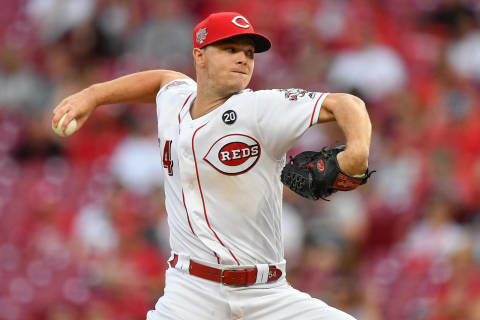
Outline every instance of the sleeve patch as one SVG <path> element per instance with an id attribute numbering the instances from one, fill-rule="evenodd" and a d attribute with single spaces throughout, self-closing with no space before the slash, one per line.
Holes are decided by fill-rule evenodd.
<path id="1" fill-rule="evenodd" d="M 307 96 L 311 99 L 313 100 L 315 98 L 316 94 L 315 92 L 311 92 L 303 89 L 295 88 L 292 88 L 288 89 L 274 89 L 281 92 L 284 92 L 285 95 L 285 99 L 287 99 L 291 101 L 296 101 L 300 98 L 306 97 Z"/>

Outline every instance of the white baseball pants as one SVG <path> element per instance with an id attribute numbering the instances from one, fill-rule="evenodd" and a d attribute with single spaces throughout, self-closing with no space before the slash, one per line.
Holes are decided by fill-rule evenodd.
<path id="1" fill-rule="evenodd" d="M 157 302 L 155 308 L 147 313 L 147 320 L 264 320 L 298 319 L 307 320 L 311 319 L 320 320 L 355 320 L 353 317 L 339 310 L 329 306 L 325 303 L 291 287 L 283 277 L 276 281 L 268 284 L 257 284 L 246 287 L 239 287 L 229 286 L 190 275 L 174 268 L 169 268 L 166 272 L 166 284 L 164 295 Z"/>

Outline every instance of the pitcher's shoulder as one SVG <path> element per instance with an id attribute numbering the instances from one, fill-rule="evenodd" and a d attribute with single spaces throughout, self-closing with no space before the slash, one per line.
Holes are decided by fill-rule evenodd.
<path id="1" fill-rule="evenodd" d="M 285 90 L 283 89 L 267 89 L 253 90 L 247 89 L 241 92 L 244 94 L 257 99 L 260 98 L 262 99 L 267 98 L 267 99 L 271 97 L 282 96 L 284 95 L 283 91 Z"/>
<path id="2" fill-rule="evenodd" d="M 197 84 L 193 79 L 189 78 L 178 78 L 167 83 L 162 87 L 160 91 L 166 91 L 174 89 L 189 90 L 193 90 L 191 89 L 197 90 Z"/>
<path id="3" fill-rule="evenodd" d="M 268 95 L 271 90 L 259 90 L 255 91 L 251 89 L 244 89 L 230 98 L 233 100 L 238 101 L 246 103 L 253 103 L 260 97 L 264 96 L 268 96 Z"/>
<path id="4" fill-rule="evenodd" d="M 197 91 L 197 83 L 193 80 L 189 78 L 181 78 L 179 79 L 175 79 L 167 83 L 158 91 L 156 99 L 157 103 L 162 100 L 168 100 L 175 99 L 178 97 L 189 96 Z"/>

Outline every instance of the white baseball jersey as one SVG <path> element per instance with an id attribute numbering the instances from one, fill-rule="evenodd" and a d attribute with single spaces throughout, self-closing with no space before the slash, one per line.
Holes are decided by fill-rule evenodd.
<path id="1" fill-rule="evenodd" d="M 252 91 L 248 89 L 232 96 L 222 105 L 205 115 L 196 119 L 191 119 L 190 108 L 196 96 L 197 83 L 190 79 L 177 79 L 164 86 L 157 94 L 158 135 L 165 177 L 166 206 L 170 231 L 170 245 L 174 252 L 184 254 L 197 261 L 225 265 L 236 265 L 273 264 L 282 262 L 284 258 L 283 244 L 281 231 L 282 193 L 280 174 L 285 162 L 285 154 L 305 131 L 317 122 L 321 106 L 327 94 L 294 89 Z"/>

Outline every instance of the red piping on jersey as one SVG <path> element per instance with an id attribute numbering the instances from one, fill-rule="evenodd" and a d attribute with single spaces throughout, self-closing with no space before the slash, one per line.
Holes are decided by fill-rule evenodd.
<path id="1" fill-rule="evenodd" d="M 183 109 L 191 96 L 194 93 L 191 93 L 187 98 L 182 106 L 182 107 L 179 112 L 178 115 L 178 121 L 179 125 L 181 123 L 181 119 L 180 114 Z"/>
<path id="2" fill-rule="evenodd" d="M 182 199 L 185 210 L 187 217 L 188 223 L 193 234 L 196 236 L 196 235 L 192 227 L 189 217 L 188 211 L 186 207 L 184 193 L 182 188 Z"/>
<path id="3" fill-rule="evenodd" d="M 315 113 L 318 103 L 323 95 L 325 94 L 323 93 L 322 93 L 319 98 L 318 98 L 313 111 L 310 123 L 310 127 L 311 126 L 313 125 L 313 121 Z M 318 118 L 317 121 L 318 123 Z"/>
<path id="4" fill-rule="evenodd" d="M 212 232 L 221 245 L 227 249 L 235 261 L 236 261 L 237 265 L 240 265 L 239 262 L 231 250 L 225 247 L 224 243 L 222 242 L 211 226 L 208 219 L 206 209 L 204 198 L 201 186 L 199 177 L 198 168 L 194 146 L 194 138 L 197 132 L 207 124 L 205 122 L 205 124 L 196 129 L 192 137 L 192 148 L 195 166 L 198 185 L 202 201 L 205 219 L 209 228 Z M 218 261 L 218 257 L 217 255 L 217 259 Z"/>

